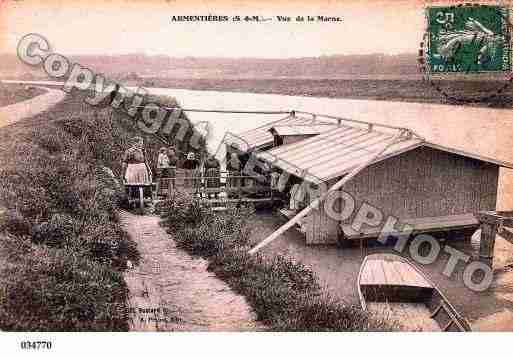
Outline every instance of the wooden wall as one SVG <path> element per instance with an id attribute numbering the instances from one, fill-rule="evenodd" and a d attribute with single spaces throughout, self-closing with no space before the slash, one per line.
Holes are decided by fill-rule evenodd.
<path id="1" fill-rule="evenodd" d="M 404 219 L 470 213 L 475 213 L 481 210 L 495 210 L 496 204 L 499 166 L 427 147 L 422 147 L 372 165 L 365 169 L 344 187 L 344 191 L 350 193 L 356 201 L 354 216 L 364 201 L 382 211 L 385 217 L 392 215 L 400 219 Z M 307 243 L 327 243 L 336 241 L 337 227 L 333 220 L 329 219 L 321 208 L 308 217 Z M 339 179 L 335 179 L 329 182 L 329 187 Z M 353 217 L 345 222 L 351 223 Z"/>

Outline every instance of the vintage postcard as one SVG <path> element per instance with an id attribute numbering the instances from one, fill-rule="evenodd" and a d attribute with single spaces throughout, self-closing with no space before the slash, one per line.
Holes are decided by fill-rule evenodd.
<path id="1" fill-rule="evenodd" d="M 281 1 L 81 0 L 63 1 L 4 0 L 0 2 L 0 326 L 2 332 L 348 332 L 440 332 L 513 331 L 513 142 L 512 3 L 505 1 Z M 17 344 L 19 351 L 52 351 L 57 342 L 40 335 L 36 341 L 22 337 Z"/>

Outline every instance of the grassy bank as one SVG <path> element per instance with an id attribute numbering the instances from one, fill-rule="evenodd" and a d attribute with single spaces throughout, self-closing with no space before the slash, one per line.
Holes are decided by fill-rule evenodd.
<path id="1" fill-rule="evenodd" d="M 226 213 L 213 212 L 210 208 L 196 199 L 184 194 L 179 194 L 160 205 L 162 225 L 166 226 L 180 247 L 195 255 L 201 256 L 210 260 L 209 269 L 226 282 L 236 291 L 245 296 L 261 321 L 272 330 L 289 331 L 379 331 L 396 329 L 395 325 L 371 316 L 358 307 L 347 305 L 331 298 L 322 292 L 317 280 L 313 273 L 301 264 L 280 256 L 274 257 L 271 261 L 258 255 L 253 256 L 246 254 L 250 247 L 248 242 L 251 231 L 251 211 L 247 209 L 233 209 Z"/>
<path id="2" fill-rule="evenodd" d="M 37 88 L 31 86 L 10 84 L 6 85 L 0 82 L 0 107 L 10 105 L 19 102 L 23 101 L 28 100 L 34 97 L 45 93 L 45 90 Z"/>
<path id="3" fill-rule="evenodd" d="M 127 292 L 122 273 L 126 268 L 127 259 L 137 263 L 139 256 L 136 246 L 122 229 L 117 216 L 117 206 L 124 201 L 124 189 L 119 184 L 122 154 L 139 132 L 130 118 L 107 107 L 93 108 L 83 102 L 83 94 L 73 94 L 49 111 L 0 130 L 0 203 L 1 207 L 0 238 L 0 329 L 32 331 L 112 331 L 128 330 L 126 300 Z M 154 150 L 161 143 L 147 137 L 148 148 Z"/>

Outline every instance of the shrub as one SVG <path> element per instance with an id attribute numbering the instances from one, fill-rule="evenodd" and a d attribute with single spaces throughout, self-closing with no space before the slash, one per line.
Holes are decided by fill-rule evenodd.
<path id="1" fill-rule="evenodd" d="M 14 209 L 10 209 L 5 211 L 1 216 L 0 225 L 0 231 L 4 232 L 5 231 L 21 236 L 30 236 L 32 232 L 32 222 L 26 218 Z"/>
<path id="2" fill-rule="evenodd" d="M 81 233 L 77 240 L 87 251 L 88 256 L 93 260 L 106 264 L 109 264 L 120 269 L 125 269 L 127 259 L 137 264 L 140 256 L 137 250 L 137 246 L 123 230 L 119 226 L 114 223 L 102 223 L 100 222 L 96 224 L 92 223 L 88 223 Z"/>
<path id="3" fill-rule="evenodd" d="M 32 237 L 34 242 L 38 244 L 45 244 L 52 247 L 62 247 L 70 244 L 73 239 L 76 232 L 76 228 L 75 221 L 69 215 L 61 214 L 54 214 L 49 221 L 38 224 L 34 227 Z"/>
<path id="4" fill-rule="evenodd" d="M 83 257 L 80 253 L 31 245 L 25 241 L 21 247 L 19 238 L 6 238 L 4 235 L 1 239 L 4 246 L 9 246 L 8 251 L 15 256 L 1 270 L 0 321 L 4 330 L 19 331 L 63 331 L 86 330 L 102 331 L 113 330 L 127 330 L 127 323 L 125 303 L 127 292 L 122 275 L 106 266 L 99 265 Z"/>
<path id="5" fill-rule="evenodd" d="M 163 224 L 170 228 L 172 230 L 178 230 L 187 227 L 194 227 L 204 220 L 211 212 L 209 206 L 197 198 L 182 192 L 177 192 L 172 198 L 165 201 L 161 206 L 161 217 L 163 220 Z"/>
<path id="6" fill-rule="evenodd" d="M 47 151 L 51 154 L 59 153 L 63 151 L 64 149 L 69 148 L 69 144 L 67 142 L 69 141 L 68 137 L 65 132 L 58 128 L 54 127 L 52 132 L 50 133 L 38 131 L 34 131 L 33 135 L 36 143 L 40 148 Z"/>

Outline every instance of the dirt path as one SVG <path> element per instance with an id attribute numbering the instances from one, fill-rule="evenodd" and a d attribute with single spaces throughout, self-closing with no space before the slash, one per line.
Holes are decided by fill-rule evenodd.
<path id="1" fill-rule="evenodd" d="M 48 92 L 44 94 L 25 101 L 20 102 L 6 106 L 0 108 L 0 127 L 6 126 L 25 118 L 33 116 L 48 109 L 64 99 L 66 94 L 60 90 L 45 88 Z"/>
<path id="2" fill-rule="evenodd" d="M 142 258 L 140 265 L 126 272 L 125 279 L 130 292 L 129 305 L 131 316 L 130 331 L 245 331 L 262 329 L 261 325 L 255 320 L 255 316 L 243 297 L 234 293 L 225 283 L 207 271 L 207 261 L 192 257 L 177 247 L 171 236 L 159 225 L 160 217 L 134 215 L 127 212 L 121 212 L 121 219 L 123 226 L 136 242 Z"/>

